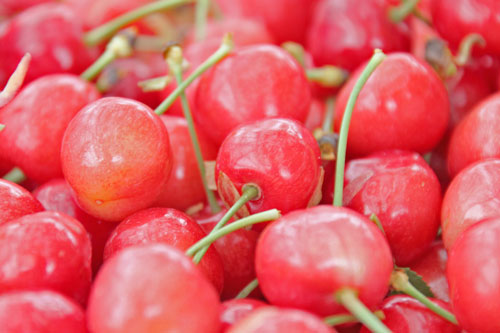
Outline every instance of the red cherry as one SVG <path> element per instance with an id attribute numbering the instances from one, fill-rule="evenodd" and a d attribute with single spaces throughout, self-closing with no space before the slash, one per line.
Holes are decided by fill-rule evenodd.
<path id="1" fill-rule="evenodd" d="M 220 305 L 217 294 L 213 287 L 191 261 L 180 251 L 172 247 L 162 244 L 151 244 L 140 246 L 136 246 L 125 249 L 106 261 L 96 279 L 91 291 L 87 313 L 87 321 L 89 330 L 96 333 L 119 333 L 156 332 L 215 333 L 219 332 L 219 311 Z"/>
<path id="2" fill-rule="evenodd" d="M 30 178 L 41 183 L 56 178 L 62 178 L 62 171 L 60 154 L 63 135 L 71 119 L 86 105 L 98 99 L 100 95 L 94 85 L 85 81 L 77 76 L 65 74 L 45 76 L 34 81 L 28 85 L 6 106 L 0 110 L 0 123 L 6 124 L 5 128 L 0 134 L 0 155 L 22 169 L 25 174 Z"/>
<path id="3" fill-rule="evenodd" d="M 290 118 L 302 121 L 306 119 L 310 103 L 310 90 L 303 70 L 291 55 L 279 47 L 268 45 L 246 47 L 236 51 L 215 66 L 202 77 L 197 88 L 194 115 L 196 121 L 216 143 L 220 144 L 223 140 L 234 128 L 243 123 L 265 118 L 276 117 Z"/>
<path id="4" fill-rule="evenodd" d="M 171 170 L 172 158 L 167 131 L 160 118 L 146 105 L 129 99 L 113 97 L 107 97 L 90 104 L 79 112 L 73 119 L 66 130 L 62 145 L 61 156 L 63 171 L 66 179 L 75 193 L 76 199 L 81 208 L 94 217 L 105 220 L 118 221 L 139 210 L 146 208 L 154 203 L 167 181 Z"/>
<path id="5" fill-rule="evenodd" d="M 201 239 L 207 235 L 196 222 L 196 221 L 184 213 L 174 209 L 166 208 L 152 208 L 140 211 L 130 216 L 120 223 L 112 233 L 107 242 L 104 252 L 104 259 L 107 260 L 111 257 L 125 248 L 135 245 L 150 243 L 163 243 L 184 251 Z M 224 279 L 222 263 L 218 253 L 214 248 L 210 248 L 199 265 L 200 268 L 219 292 L 221 292 L 224 284 Z"/>
<path id="6" fill-rule="evenodd" d="M 324 119 L 325 107 L 325 103 L 318 99 L 314 98 L 311 102 L 308 115 L 303 125 L 312 132 L 316 129 L 321 128 Z"/>
<path id="7" fill-rule="evenodd" d="M 89 238 L 83 226 L 76 220 L 64 214 L 53 212 L 41 212 L 21 217 L 0 226 L 0 292 L 23 289 L 51 289 L 62 293 L 82 304 L 86 303 L 91 281 L 91 246 Z"/>
<path id="8" fill-rule="evenodd" d="M 447 269 L 447 275 L 450 288 L 450 296 L 454 312 L 461 327 L 469 332 L 500 332 L 500 326 L 500 304 L 498 300 L 500 296 L 500 262 L 498 254 L 500 250 L 500 219 L 496 218 L 478 223 L 467 229 L 456 241 L 450 251 Z"/>
<path id="9" fill-rule="evenodd" d="M 29 191 L 18 185 L 9 181 L 0 178 L 0 225 L 23 216 L 43 211 L 43 208 L 39 201 L 33 197 Z"/>
<path id="10" fill-rule="evenodd" d="M 39 333 L 60 332 L 86 333 L 85 314 L 82 308 L 71 300 L 58 293 L 46 290 L 40 291 L 23 291 L 7 293 L 0 295 L 0 325 L 3 333 L 12 333 L 35 332 Z"/>
<path id="11" fill-rule="evenodd" d="M 443 199 L 441 214 L 441 219 L 442 235 L 445 247 L 449 250 L 459 235 L 470 226 L 484 219 L 500 216 L 500 207 L 498 203 L 500 200 L 500 189 L 497 185 L 500 181 L 500 160 L 492 159 L 475 163 L 463 170 L 453 179 L 448 188 Z"/>
<path id="12" fill-rule="evenodd" d="M 419 154 L 403 151 L 386 151 L 374 154 L 364 158 L 352 160 L 346 165 L 345 174 L 344 205 L 367 216 L 374 214 L 380 219 L 397 265 L 405 266 L 423 254 L 436 237 L 440 222 L 441 190 L 439 182 L 435 174 Z"/>
<path id="13" fill-rule="evenodd" d="M 366 83 L 358 98 L 353 111 L 352 120 L 350 124 L 347 150 L 351 156 L 359 156 L 386 149 L 402 149 L 420 152 L 427 152 L 437 145 L 444 134 L 447 127 L 449 116 L 449 104 L 447 92 L 442 82 L 432 68 L 423 62 L 408 54 L 400 53 L 394 53 L 388 55 L 381 65 L 375 70 Z M 352 76 L 340 92 L 338 97 L 334 122 L 336 131 L 339 130 L 348 98 L 364 67 L 363 64 Z M 425 135 L 422 135 L 422 129 L 425 129 Z"/>
<path id="14" fill-rule="evenodd" d="M 220 333 L 224 333 L 233 325 L 246 316 L 254 310 L 261 307 L 266 306 L 266 303 L 257 300 L 245 298 L 246 299 L 233 299 L 226 301 L 221 304 L 220 314 L 221 328 Z"/>
<path id="15" fill-rule="evenodd" d="M 256 258 L 256 271 L 261 289 L 268 300 L 274 305 L 298 308 L 322 315 L 329 315 L 345 312 L 344 307 L 337 302 L 334 294 L 343 288 L 348 287 L 356 290 L 361 301 L 369 308 L 376 307 L 387 293 L 389 281 L 393 266 L 389 245 L 376 225 L 363 216 L 349 209 L 324 205 L 292 212 L 284 216 L 267 227 L 261 235 L 257 245 Z"/>
<path id="16" fill-rule="evenodd" d="M 46 2 L 55 2 L 55 0 L 2 0 L 2 3 L 0 5 L 0 15 L 4 16 L 8 16 L 13 15 L 26 9 Z"/>

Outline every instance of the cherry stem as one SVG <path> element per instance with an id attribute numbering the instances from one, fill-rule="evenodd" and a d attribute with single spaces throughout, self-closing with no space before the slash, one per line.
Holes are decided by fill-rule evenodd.
<path id="1" fill-rule="evenodd" d="M 210 5 L 210 0 L 197 0 L 196 4 L 195 15 L 195 37 L 197 41 L 203 40 L 206 35 L 206 29 L 207 17 Z"/>
<path id="2" fill-rule="evenodd" d="M 395 290 L 406 294 L 416 299 L 424 305 L 430 310 L 443 318 L 456 325 L 458 324 L 456 317 L 451 313 L 433 302 L 423 294 L 411 284 L 407 275 L 403 271 L 399 270 L 394 270 L 391 276 L 391 285 Z"/>
<path id="3" fill-rule="evenodd" d="M 325 105 L 326 109 L 325 114 L 322 125 L 322 129 L 323 133 L 333 133 L 333 121 L 335 106 L 335 97 L 329 97 L 326 101 Z"/>
<path id="4" fill-rule="evenodd" d="M 131 11 L 128 12 L 86 33 L 84 37 L 84 41 L 87 46 L 94 46 L 111 37 L 120 29 L 142 18 L 151 14 L 173 8 L 182 5 L 194 2 L 196 0 L 161 0 L 159 1 L 155 1 Z"/>
<path id="5" fill-rule="evenodd" d="M 177 87 L 155 110 L 155 113 L 159 115 L 163 114 L 175 101 L 186 88 L 195 80 L 202 74 L 230 53 L 233 48 L 232 38 L 231 34 L 226 34 L 223 39 L 222 43 L 218 50 L 214 53 L 198 67 L 180 84 Z"/>
<path id="6" fill-rule="evenodd" d="M 206 178 L 206 173 L 204 161 L 197 134 L 194 125 L 194 123 L 188 100 L 184 92 L 182 92 L 180 96 L 184 115 L 188 126 L 189 133 L 195 154 L 202 182 L 209 205 L 212 213 L 218 213 L 221 209 L 212 190 L 209 189 Z M 183 78 L 182 79 L 183 70 L 182 66 L 183 60 L 182 49 L 177 46 L 173 46 L 169 51 L 167 57 L 167 62 L 168 66 L 173 73 L 179 86 L 182 82 Z"/>
<path id="7" fill-rule="evenodd" d="M 260 195 L 260 190 L 255 186 L 251 185 L 247 185 L 243 187 L 242 195 L 232 206 L 215 226 L 212 230 L 209 235 L 213 234 L 217 232 L 224 227 L 227 222 L 236 214 L 240 208 L 244 206 L 247 202 L 256 198 Z M 210 246 L 206 246 L 201 249 L 196 254 L 193 260 L 195 263 L 199 263 L 205 254 L 209 247 Z"/>
<path id="8" fill-rule="evenodd" d="M 5 126 L 4 124 L 0 124 L 0 132 L 4 130 Z"/>
<path id="9" fill-rule="evenodd" d="M 363 87 L 370 76 L 380 63 L 385 59 L 386 55 L 379 49 L 375 49 L 374 53 L 370 60 L 364 69 L 353 88 L 348 100 L 344 113 L 339 134 L 339 139 L 337 151 L 336 168 L 335 178 L 334 197 L 333 205 L 338 207 L 342 206 L 343 196 L 344 173 L 346 153 L 346 147 L 349 128 L 353 110 L 357 99 Z"/>
<path id="10" fill-rule="evenodd" d="M 17 167 L 14 167 L 14 168 L 2 177 L 5 180 L 7 180 L 11 182 L 19 184 L 25 180 L 26 180 L 26 177 L 22 170 Z"/>
<path id="11" fill-rule="evenodd" d="M 379 318 L 366 307 L 358 298 L 357 293 L 354 289 L 350 288 L 342 288 L 335 293 L 335 295 L 337 302 L 343 305 L 350 312 L 362 323 L 373 332 L 382 333 L 391 333 L 391 331 L 381 322 Z"/>
<path id="12" fill-rule="evenodd" d="M 404 20 L 411 14 L 415 11 L 420 0 L 402 0 L 400 4 L 397 6 L 391 6 L 389 10 L 389 19 L 394 23 L 398 23 L 403 21 Z"/>
<path id="13" fill-rule="evenodd" d="M 323 320 L 327 325 L 332 326 L 336 326 L 349 323 L 358 323 L 359 321 L 356 317 L 350 314 L 337 314 L 339 315 L 335 315 L 329 316 L 323 319 Z M 379 310 L 373 312 L 375 316 L 376 316 L 380 319 L 385 319 L 385 315 L 384 315 L 383 311 Z"/>
<path id="14" fill-rule="evenodd" d="M 294 42 L 286 42 L 281 45 L 281 47 L 293 56 L 301 66 L 305 68 L 306 67 L 305 58 L 305 51 L 302 45 L 298 43 Z"/>
<path id="15" fill-rule="evenodd" d="M 458 66 L 464 66 L 469 61 L 472 52 L 472 48 L 476 45 L 483 47 L 487 44 L 484 39 L 480 34 L 475 33 L 471 33 L 464 37 L 461 42 L 459 46 L 459 50 L 457 55 L 454 60 Z"/>
<path id="16" fill-rule="evenodd" d="M 385 237 L 386 234 L 382 224 L 378 217 L 373 213 L 372 213 L 369 218 L 371 221 L 375 223 L 377 227 L 381 230 Z"/>
<path id="17" fill-rule="evenodd" d="M 344 83 L 348 76 L 347 72 L 341 68 L 330 65 L 325 66 L 316 68 L 311 68 L 306 70 L 306 75 L 309 81 L 315 82 L 324 87 L 330 87 L 328 88 L 336 87 L 340 87 Z"/>
<path id="18" fill-rule="evenodd" d="M 258 287 L 259 283 L 257 277 L 250 282 L 236 295 L 235 299 L 242 299 L 247 297 Z"/>
<path id="19" fill-rule="evenodd" d="M 276 209 L 272 209 L 266 211 L 248 216 L 232 223 L 214 232 L 214 230 L 209 234 L 190 247 L 185 254 L 190 257 L 192 257 L 197 253 L 205 248 L 210 246 L 214 242 L 220 238 L 237 230 L 256 224 L 275 220 L 281 217 L 280 211 Z M 194 257 L 193 260 L 196 263 L 200 263 L 195 261 Z"/>
<path id="20" fill-rule="evenodd" d="M 0 93 L 0 107 L 6 105 L 14 97 L 17 92 L 21 87 L 24 81 L 24 79 L 28 70 L 31 59 L 31 55 L 27 52 L 22 58 L 18 64 L 15 70 L 10 77 L 6 84 L 4 88 Z"/>

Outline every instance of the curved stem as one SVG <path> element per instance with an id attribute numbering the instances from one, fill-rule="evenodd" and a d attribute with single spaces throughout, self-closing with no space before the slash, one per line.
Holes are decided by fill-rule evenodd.
<path id="1" fill-rule="evenodd" d="M 286 42 L 281 45 L 282 48 L 292 55 L 303 68 L 306 68 L 305 53 L 304 47 L 300 44 L 295 42 Z"/>
<path id="2" fill-rule="evenodd" d="M 476 45 L 483 47 L 487 44 L 484 39 L 480 34 L 475 33 L 471 33 L 464 37 L 461 42 L 459 46 L 459 50 L 457 55 L 454 60 L 458 66 L 464 66 L 469 61 L 472 52 L 472 48 Z"/>
<path id="3" fill-rule="evenodd" d="M 22 170 L 17 167 L 15 167 L 5 175 L 2 178 L 4 179 L 18 184 L 26 180 L 26 177 Z"/>
<path id="4" fill-rule="evenodd" d="M 386 235 L 385 231 L 381 222 L 377 216 L 375 215 L 377 214 L 372 213 L 369 218 L 372 222 L 374 222 L 377 226 L 382 232 L 385 236 Z"/>
<path id="5" fill-rule="evenodd" d="M 334 113 L 335 107 L 334 109 L 335 103 L 335 97 L 330 97 L 326 100 L 325 105 L 326 109 L 325 114 L 323 121 L 322 128 L 323 133 L 333 133 L 333 121 Z"/>
<path id="6" fill-rule="evenodd" d="M 413 13 L 417 6 L 420 0 L 402 0 L 400 5 L 396 6 L 392 6 L 389 10 L 389 18 L 393 23 L 397 23 L 401 22 L 407 18 L 411 13 Z"/>
<path id="7" fill-rule="evenodd" d="M 329 316 L 323 319 L 323 320 L 327 325 L 332 326 L 336 326 L 349 323 L 358 323 L 359 321 L 356 317 L 350 314 L 339 314 L 335 315 Z M 375 316 L 376 316 L 380 319 L 385 319 L 385 315 L 384 314 L 381 310 L 378 310 L 373 312 Z"/>
<path id="8" fill-rule="evenodd" d="M 373 55 L 361 74 L 353 88 L 348 100 L 344 113 L 339 134 L 339 140 L 337 152 L 334 194 L 333 206 L 342 206 L 343 194 L 344 172 L 346 152 L 346 147 L 349 127 L 352 114 L 356 101 L 363 87 L 370 76 L 380 63 L 385 59 L 386 55 L 381 50 L 376 49 Z"/>
<path id="9" fill-rule="evenodd" d="M 243 228 L 250 226 L 254 224 L 266 222 L 278 219 L 281 215 L 278 209 L 272 209 L 266 211 L 248 216 L 232 223 L 214 232 L 212 232 L 193 245 L 187 250 L 185 254 L 190 257 L 205 247 L 208 247 L 214 242 L 218 239 L 230 233 Z"/>
<path id="10" fill-rule="evenodd" d="M 155 1 L 124 14 L 96 28 L 85 34 L 84 39 L 85 44 L 89 46 L 94 46 L 109 38 L 116 33 L 119 29 L 140 19 L 150 14 L 169 9 L 178 6 L 194 2 L 196 0 L 161 0 L 159 1 Z"/>
<path id="11" fill-rule="evenodd" d="M 213 54 L 204 62 L 197 68 L 180 84 L 177 87 L 155 110 L 155 113 L 159 115 L 163 114 L 174 102 L 180 95 L 193 81 L 219 61 L 229 54 L 233 47 L 232 38 L 230 34 L 226 34 L 221 45 L 217 51 Z"/>
<path id="12" fill-rule="evenodd" d="M 206 27 L 207 17 L 210 5 L 210 0 L 197 0 L 195 14 L 195 34 L 196 40 L 200 41 L 204 39 L 206 35 Z"/>
<path id="13" fill-rule="evenodd" d="M 337 301 L 341 304 L 347 309 L 362 323 L 373 332 L 380 333 L 391 333 L 391 331 L 381 322 L 379 318 L 375 315 L 358 299 L 356 291 L 350 288 L 343 288 L 336 292 L 335 294 Z"/>
<path id="14" fill-rule="evenodd" d="M 31 53 L 26 53 L 22 58 L 18 64 L 15 70 L 11 75 L 2 91 L 0 93 L 0 107 L 5 105 L 13 99 L 17 92 L 22 86 L 27 72 L 29 68 L 29 66 L 31 59 Z"/>
<path id="15" fill-rule="evenodd" d="M 236 295 L 235 299 L 240 299 L 248 297 L 251 293 L 252 292 L 258 287 L 259 283 L 256 277 L 254 280 L 253 280 L 249 283 Z"/>
<path id="16" fill-rule="evenodd" d="M 105 50 L 101 56 L 87 69 L 80 75 L 82 79 L 89 81 L 91 81 L 108 65 L 117 58 L 116 57 L 111 51 Z"/>
<path id="17" fill-rule="evenodd" d="M 306 75 L 309 81 L 315 82 L 319 84 L 324 87 L 339 87 L 344 83 L 348 76 L 347 72 L 341 68 L 329 65 L 324 66 L 316 68 L 311 68 L 306 70 Z"/>

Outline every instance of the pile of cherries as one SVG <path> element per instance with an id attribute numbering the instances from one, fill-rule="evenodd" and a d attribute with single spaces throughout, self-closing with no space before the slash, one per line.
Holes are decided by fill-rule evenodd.
<path id="1" fill-rule="evenodd" d="M 345 332 L 500 332 L 500 0 L 0 0 L 0 155 L 0 329 L 1 333 L 100 332 L 272 333 Z"/>

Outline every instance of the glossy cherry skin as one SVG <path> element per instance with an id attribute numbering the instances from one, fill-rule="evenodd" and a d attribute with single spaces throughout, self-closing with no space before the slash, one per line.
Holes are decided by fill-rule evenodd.
<path id="1" fill-rule="evenodd" d="M 91 50 L 87 49 L 83 43 L 83 31 L 77 15 L 66 4 L 48 3 L 29 8 L 5 23 L 0 31 L 0 44 L 4 47 L 0 48 L 0 87 L 4 85 L 23 55 L 28 52 L 33 56 L 24 82 L 29 82 L 36 78 L 49 74 L 67 72 L 77 74 L 81 73 L 90 65 L 97 54 Z"/>
<path id="2" fill-rule="evenodd" d="M 252 184 L 258 187 L 260 191 L 260 197 L 247 203 L 246 207 L 250 214 L 274 208 L 278 209 L 284 214 L 293 210 L 307 207 L 320 181 L 321 169 L 319 147 L 311 133 L 301 124 L 293 120 L 277 118 L 260 120 L 237 128 L 226 138 L 219 150 L 216 162 L 216 178 L 219 195 L 229 206 L 233 204 L 236 198 L 246 184 Z M 233 184 L 227 184 L 226 178 Z"/>
<path id="3" fill-rule="evenodd" d="M 393 262 L 388 243 L 377 226 L 365 217 L 350 209 L 323 205 L 303 210 L 298 210 L 285 215 L 268 226 L 262 233 L 257 245 L 256 256 L 256 272 L 261 289 L 270 303 L 278 306 L 299 308 L 323 316 L 345 312 L 344 308 L 335 300 L 335 293 L 346 286 L 359 292 L 358 297 L 369 308 L 377 307 L 387 293 Z"/>
<path id="4" fill-rule="evenodd" d="M 467 34 L 474 33 L 479 33 L 485 39 L 486 43 L 483 51 L 493 54 L 500 55 L 500 36 L 496 33 L 500 28 L 500 21 L 498 18 L 500 15 L 500 3 L 495 0 L 436 0 L 431 2 L 432 20 L 435 27 L 438 33 L 454 46 L 458 46 L 460 42 Z"/>
<path id="5" fill-rule="evenodd" d="M 149 244 L 125 249 L 105 262 L 93 285 L 87 310 L 87 320 L 89 331 L 97 333 L 105 332 L 109 333 L 118 332 L 122 333 L 151 332 L 178 332 L 195 333 L 199 332 L 216 333 L 220 330 L 219 313 L 220 305 L 216 291 L 190 259 L 177 249 L 163 244 Z"/>
<path id="6" fill-rule="evenodd" d="M 386 149 L 401 149 L 414 151 L 422 153 L 427 152 L 437 145 L 444 134 L 448 124 L 449 116 L 449 104 L 447 92 L 442 82 L 433 69 L 425 63 L 408 54 L 400 53 L 394 53 L 388 55 L 381 65 L 377 67 L 364 86 L 356 102 L 350 123 L 347 150 L 350 155 L 359 156 Z M 339 131 L 344 111 L 350 94 L 364 67 L 363 64 L 350 78 L 339 94 L 335 111 L 335 130 Z M 425 129 L 425 135 L 422 135 L 422 129 Z"/>
<path id="7" fill-rule="evenodd" d="M 182 251 L 186 251 L 191 246 L 207 235 L 196 222 L 196 221 L 184 213 L 175 209 L 167 208 L 151 208 L 140 211 L 130 216 L 118 225 L 109 238 L 104 251 L 104 259 L 107 260 L 117 253 L 128 247 L 136 245 L 151 243 L 163 243 L 174 247 Z M 219 293 L 222 291 L 224 280 L 223 267 L 219 255 L 215 249 L 211 246 L 205 255 L 199 265 L 206 277 L 214 286 Z"/>
<path id="8" fill-rule="evenodd" d="M 405 151 L 384 151 L 363 158 L 351 160 L 346 166 L 345 173 L 344 205 L 368 217 L 372 214 L 376 215 L 382 224 L 397 265 L 405 266 L 423 254 L 435 238 L 440 224 L 441 188 L 436 175 L 419 154 Z"/>
<path id="9" fill-rule="evenodd" d="M 256 309 L 268 305 L 261 301 L 256 300 L 248 298 L 244 298 L 242 299 L 233 299 L 226 301 L 221 304 L 220 312 L 220 316 L 221 326 L 220 333 L 224 333 L 233 325 Z"/>
<path id="10" fill-rule="evenodd" d="M 172 157 L 167 130 L 158 116 L 148 107 L 140 102 L 118 97 L 106 97 L 88 105 L 73 118 L 64 135 L 61 153 L 63 172 L 65 177 L 75 194 L 76 199 L 81 208 L 91 215 L 101 220 L 119 221 L 131 214 L 152 205 L 157 199 L 169 177 L 172 163 Z"/>
<path id="11" fill-rule="evenodd" d="M 442 318 L 427 308 L 414 298 L 406 295 L 396 295 L 385 299 L 380 309 L 383 311 L 385 317 L 382 321 L 393 333 L 418 333 L 422 332 L 435 333 L 458 333 L 462 330 L 457 326 Z M 451 312 L 450 306 L 445 302 L 435 299 L 430 299 L 435 303 Z M 372 332 L 363 326 L 360 333 L 367 333 Z"/>
<path id="12" fill-rule="evenodd" d="M 0 15 L 5 16 L 9 16 L 15 14 L 16 12 L 20 12 L 30 7 L 35 6 L 42 3 L 49 2 L 55 2 L 55 0 L 3 0 L 0 4 Z"/>
<path id="13" fill-rule="evenodd" d="M 90 240 L 83 226 L 75 219 L 62 213 L 50 212 L 41 212 L 21 217 L 0 226 L 0 292 L 24 289 L 50 289 L 60 292 L 82 304 L 86 303 L 91 280 L 91 245 Z"/>
<path id="14" fill-rule="evenodd" d="M 463 170 L 453 179 L 448 188 L 443 199 L 441 214 L 441 220 L 442 236 L 445 247 L 450 250 L 457 237 L 470 226 L 484 219 L 500 216 L 500 190 L 497 185 L 500 180 L 500 160 L 496 159 L 491 159 L 475 163 Z"/>
<path id="15" fill-rule="evenodd" d="M 18 185 L 9 181 L 0 178 L 0 225 L 23 216 L 39 212 L 44 210 L 39 201 L 33 197 L 29 191 Z"/>
<path id="16" fill-rule="evenodd" d="M 80 306 L 61 294 L 47 290 L 39 291 L 27 291 L 11 292 L 0 295 L 0 325 L 3 333 L 26 333 L 35 332 L 40 333 L 63 332 L 86 333 L 85 315 L 84 311 Z"/>
<path id="17" fill-rule="evenodd" d="M 98 271 L 103 261 L 103 255 L 105 243 L 116 226 L 115 223 L 100 221 L 84 212 L 76 203 L 74 199 L 70 187 L 64 179 L 55 179 L 40 186 L 33 192 L 33 196 L 40 201 L 46 211 L 53 211 L 63 213 L 76 219 L 82 223 L 90 238 L 92 246 L 92 271 L 94 276 Z"/>
<path id="18" fill-rule="evenodd" d="M 22 169 L 29 178 L 42 183 L 55 178 L 62 178 L 62 171 L 60 154 L 62 141 L 65 131 L 70 121 L 83 107 L 99 98 L 100 94 L 93 84 L 89 83 L 77 76 L 68 74 L 57 74 L 42 77 L 30 83 L 6 106 L 0 110 L 0 122 L 6 125 L 5 129 L 0 133 L 0 155 Z"/>
<path id="19" fill-rule="evenodd" d="M 467 229 L 456 241 L 450 250 L 447 271 L 448 282 L 450 287 L 450 294 L 453 310 L 461 327 L 468 332 L 500 332 L 500 319 L 498 315 L 500 311 L 500 304 L 498 300 L 500 296 L 500 261 L 498 255 L 500 248 L 500 218 L 494 218 L 476 224 Z"/>
<path id="20" fill-rule="evenodd" d="M 311 98 L 307 80 L 303 69 L 289 53 L 279 47 L 270 45 L 258 45 L 242 48 L 234 52 L 215 66 L 202 77 L 197 88 L 194 117 L 197 122 L 218 145 L 231 131 L 240 124 L 264 118 L 278 117 L 295 119 L 301 121 L 305 121 L 309 108 Z"/>
<path id="21" fill-rule="evenodd" d="M 253 311 L 235 324 L 226 332 L 231 333 L 258 333 L 262 332 L 271 333 L 278 333 L 282 332 L 295 333 L 334 333 L 336 331 L 325 324 L 321 319 L 310 313 L 295 309 L 285 309 L 269 306 L 265 306 Z"/>
<path id="22" fill-rule="evenodd" d="M 375 48 L 379 48 L 386 52 L 405 51 L 409 49 L 408 29 L 405 24 L 396 25 L 390 22 L 387 14 L 389 1 L 383 0 L 321 0 L 315 9 L 311 25 L 308 32 L 307 49 L 312 55 L 316 64 L 320 66 L 328 64 L 336 65 L 348 70 L 354 70 L 371 56 Z"/>

